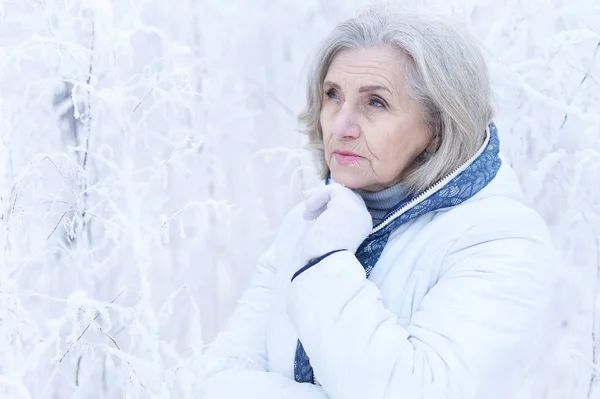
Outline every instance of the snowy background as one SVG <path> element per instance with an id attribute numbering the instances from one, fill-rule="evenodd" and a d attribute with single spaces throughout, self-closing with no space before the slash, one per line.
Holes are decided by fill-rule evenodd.
<path id="1" fill-rule="evenodd" d="M 285 214 L 317 180 L 311 157 L 303 151 L 304 137 L 297 133 L 295 116 L 303 105 L 307 60 L 315 46 L 337 22 L 357 12 L 366 0 L 0 0 L 0 398 L 194 398 L 201 352 L 223 326 L 252 273 L 256 259 L 267 248 Z M 547 221 L 564 260 L 565 274 L 556 311 L 561 322 L 553 356 L 532 379 L 524 398 L 600 398 L 600 383 L 595 376 L 600 355 L 600 309 L 596 309 L 600 261 L 600 0 L 435 0 L 404 4 L 424 4 L 463 23 L 483 44 L 496 92 L 496 114 L 504 152 L 519 174 L 529 199 Z"/>

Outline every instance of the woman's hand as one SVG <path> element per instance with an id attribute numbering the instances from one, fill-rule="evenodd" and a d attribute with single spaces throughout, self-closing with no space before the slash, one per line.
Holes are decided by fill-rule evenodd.
<path id="1" fill-rule="evenodd" d="M 305 219 L 314 221 L 313 225 L 308 232 L 304 242 L 304 253 L 306 262 L 312 259 L 317 258 L 329 252 L 342 249 L 349 250 L 353 255 L 360 245 L 372 230 L 372 219 L 361 197 L 349 189 L 337 183 L 332 184 L 317 188 L 308 192 L 305 204 Z"/>

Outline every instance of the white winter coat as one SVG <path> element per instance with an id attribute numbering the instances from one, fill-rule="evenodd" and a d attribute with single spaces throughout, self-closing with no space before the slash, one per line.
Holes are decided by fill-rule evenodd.
<path id="1" fill-rule="evenodd" d="M 303 219 L 303 203 L 287 214 L 274 243 L 259 261 L 254 279 L 240 301 L 226 331 L 219 335 L 204 357 L 202 398 L 237 399 L 255 398 L 332 399 L 512 398 L 523 379 L 525 370 L 544 348 L 556 260 L 546 226 L 538 214 L 523 203 L 523 197 L 515 174 L 505 161 L 494 179 L 476 195 L 460 205 L 422 215 L 403 225 L 391 234 L 375 268 L 367 280 L 362 266 L 351 252 L 338 252 L 328 257 L 290 281 L 293 274 L 303 266 L 297 256 L 299 245 L 312 222 Z M 294 382 L 294 357 L 299 337 L 306 350 L 318 381 L 323 386 Z"/>

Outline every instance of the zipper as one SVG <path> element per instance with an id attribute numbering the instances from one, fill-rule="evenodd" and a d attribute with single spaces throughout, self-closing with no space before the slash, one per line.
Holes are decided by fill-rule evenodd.
<path id="1" fill-rule="evenodd" d="M 378 225 L 374 227 L 371 233 L 372 234 L 376 233 L 386 227 L 394 220 L 403 214 L 408 210 L 431 196 L 448 182 L 466 169 L 475 159 L 481 155 L 488 145 L 490 138 L 489 127 L 486 131 L 486 138 L 483 144 L 475 154 L 465 162 L 453 171 L 432 185 L 412 200 L 394 212 Z"/>

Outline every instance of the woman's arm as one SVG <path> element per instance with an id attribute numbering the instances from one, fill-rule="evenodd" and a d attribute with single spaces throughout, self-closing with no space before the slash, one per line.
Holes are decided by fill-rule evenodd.
<path id="1" fill-rule="evenodd" d="M 511 397 L 502 394 L 512 392 L 525 364 L 535 356 L 537 339 L 549 309 L 550 286 L 553 274 L 552 257 L 545 228 L 539 219 L 532 217 L 508 222 L 500 220 L 497 228 L 475 226 L 449 250 L 444 259 L 445 272 L 426 295 L 406 328 L 399 324 L 395 315 L 386 309 L 377 286 L 365 278 L 365 272 L 355 256 L 346 251 L 332 254 L 294 279 L 288 301 L 288 312 L 310 359 L 317 378 L 332 399 L 379 398 L 472 398 Z M 533 235 L 521 236 L 520 231 L 533 231 Z"/>
<path id="2" fill-rule="evenodd" d="M 202 380 L 200 397 L 204 399 L 276 398 L 305 399 L 327 399 L 328 397 L 321 387 L 305 384 L 300 384 L 279 374 L 267 371 L 266 334 L 267 319 L 270 306 L 275 272 L 272 261 L 273 255 L 273 247 L 260 259 L 253 281 L 240 300 L 229 322 L 228 328 L 216 338 L 202 359 Z"/>

